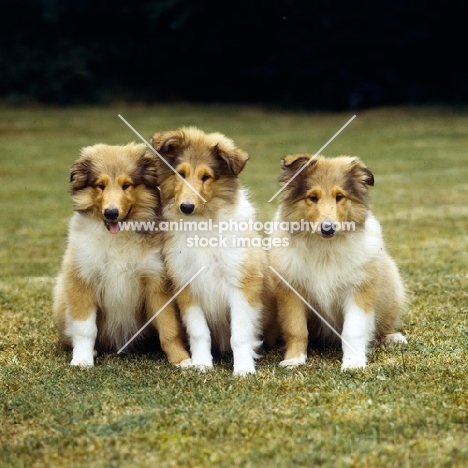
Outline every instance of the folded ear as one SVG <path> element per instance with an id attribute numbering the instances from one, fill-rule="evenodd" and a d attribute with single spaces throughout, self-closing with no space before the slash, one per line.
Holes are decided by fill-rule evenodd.
<path id="1" fill-rule="evenodd" d="M 279 179 L 281 186 L 289 180 L 302 169 L 306 164 L 308 169 L 314 167 L 318 159 L 309 154 L 304 153 L 300 154 L 288 155 L 283 158 L 281 162 L 282 171 Z"/>
<path id="2" fill-rule="evenodd" d="M 285 156 L 281 162 L 283 168 L 289 168 L 292 166 L 301 166 L 305 164 L 311 159 L 311 155 L 310 154 L 302 153 L 304 154 L 299 154 L 289 155 Z"/>
<path id="3" fill-rule="evenodd" d="M 70 175 L 71 189 L 72 193 L 85 188 L 92 185 L 92 162 L 90 158 L 83 156 L 74 162 L 70 170 Z"/>
<path id="4" fill-rule="evenodd" d="M 177 131 L 167 131 L 156 133 L 150 140 L 151 144 L 155 150 L 163 156 L 168 158 L 172 158 L 178 155 L 183 148 L 185 141 L 184 133 L 176 130 Z"/>
<path id="5" fill-rule="evenodd" d="M 374 178 L 373 174 L 370 169 L 366 167 L 362 161 L 357 157 L 353 157 L 351 164 L 351 173 L 354 178 L 364 185 L 370 186 L 374 186 Z"/>
<path id="6" fill-rule="evenodd" d="M 157 156 L 150 154 L 148 154 L 145 150 L 139 157 L 137 161 L 137 167 L 134 176 L 134 182 L 136 186 L 142 184 L 151 189 L 155 189 L 158 185 L 157 176 L 157 171 L 156 160 Z"/>
<path id="7" fill-rule="evenodd" d="M 228 146 L 221 143 L 217 143 L 214 148 L 214 153 L 220 158 L 226 162 L 228 168 L 233 174 L 237 176 L 242 171 L 246 164 L 249 158 L 248 154 L 242 150 L 234 146 Z"/>

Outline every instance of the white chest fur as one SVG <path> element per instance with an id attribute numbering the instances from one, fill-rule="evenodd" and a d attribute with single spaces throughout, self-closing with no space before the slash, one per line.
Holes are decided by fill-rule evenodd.
<path id="1" fill-rule="evenodd" d="M 345 302 L 354 288 L 361 283 L 365 275 L 363 268 L 365 264 L 380 253 L 383 249 L 380 225 L 371 214 L 367 219 L 364 230 L 348 233 L 330 240 L 323 239 L 316 235 L 312 235 L 306 242 L 303 237 L 296 239 L 291 235 L 289 247 L 280 248 L 276 255 L 277 260 L 275 264 L 279 265 L 285 277 L 289 279 L 292 286 L 300 290 L 307 301 L 320 308 L 322 313 L 328 314 L 339 305 Z"/>
<path id="2" fill-rule="evenodd" d="M 190 283 L 191 292 L 203 309 L 208 319 L 213 315 L 218 317 L 227 314 L 229 310 L 229 300 L 232 291 L 240 288 L 243 271 L 242 267 L 246 262 L 249 252 L 248 244 L 243 247 L 236 243 L 236 239 L 243 237 L 256 237 L 257 233 L 247 232 L 236 227 L 242 227 L 242 222 L 247 222 L 255 219 L 255 212 L 245 193 L 241 190 L 237 203 L 227 207 L 218 214 L 217 218 L 211 220 L 211 229 L 206 229 L 207 219 L 200 217 L 191 217 L 186 219 L 197 223 L 204 228 L 168 232 L 165 251 L 166 259 L 170 267 L 171 273 L 180 287 L 192 278 L 200 269 L 204 268 L 201 274 Z M 196 239 L 214 240 L 211 245 L 203 246 L 207 243 L 196 242 Z M 229 225 L 232 229 L 220 231 L 221 224 Z M 177 222 L 179 217 L 172 216 Z"/>
<path id="3" fill-rule="evenodd" d="M 164 267 L 161 257 L 161 248 L 150 246 L 144 236 L 131 232 L 109 233 L 102 222 L 88 219 L 79 214 L 75 214 L 71 220 L 70 231 L 70 245 L 79 274 L 89 287 L 93 289 L 98 307 L 105 311 L 104 330 L 100 330 L 110 337 L 118 337 L 122 340 L 128 339 L 138 328 L 136 321 L 136 311 L 142 304 L 142 278 L 162 275 Z M 117 346 L 124 343 L 116 343 Z"/>

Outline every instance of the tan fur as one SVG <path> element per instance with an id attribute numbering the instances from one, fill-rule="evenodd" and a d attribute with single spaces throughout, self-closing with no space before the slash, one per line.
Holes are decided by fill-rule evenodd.
<path id="1" fill-rule="evenodd" d="M 397 331 L 405 303 L 404 289 L 396 265 L 385 250 L 378 223 L 370 212 L 367 187 L 374 184 L 374 178 L 370 170 L 356 157 L 342 157 L 327 159 L 306 154 L 285 156 L 282 165 L 281 184 L 285 185 L 275 221 L 297 221 L 304 220 L 320 226 L 325 222 L 355 223 L 355 231 L 338 230 L 329 235 L 319 229 L 314 233 L 305 230 L 289 234 L 289 247 L 273 248 L 271 252 L 271 264 L 286 280 L 338 333 L 342 333 L 345 301 L 351 301 L 365 314 L 375 314 L 375 337 L 381 340 Z M 285 362 L 300 363 L 300 355 L 306 355 L 309 339 L 338 343 L 340 339 L 278 278 L 276 287 L 280 322 L 286 344 Z M 272 237 L 286 234 L 277 232 Z"/>
<path id="2" fill-rule="evenodd" d="M 75 213 L 70 223 L 68 245 L 54 292 L 53 312 L 58 327 L 60 340 L 64 345 L 75 346 L 71 323 L 87 321 L 96 312 L 97 335 L 95 344 L 96 350 L 117 351 L 172 297 L 172 288 L 165 272 L 161 256 L 162 236 L 155 232 L 118 231 L 115 235 L 109 231 L 117 229 L 117 221 L 153 221 L 159 219 L 160 209 L 159 191 L 157 187 L 155 160 L 153 156 L 148 154 L 144 145 L 109 146 L 101 144 L 84 148 L 79 159 L 73 165 L 71 171 L 71 188 Z M 152 322 L 153 327 L 148 327 L 131 345 L 141 344 L 144 337 L 151 338 L 151 329 L 158 332 L 160 343 L 170 362 L 177 364 L 190 357 L 183 344 L 181 326 L 174 303 L 170 303 Z M 119 214 L 114 221 L 105 217 L 106 209 L 117 209 Z"/>
<path id="3" fill-rule="evenodd" d="M 207 134 L 193 127 L 186 127 L 176 130 L 156 133 L 152 140 L 153 146 L 179 176 L 174 173 L 163 161 L 158 161 L 158 175 L 165 218 L 171 220 L 183 219 L 189 221 L 194 219 L 198 222 L 210 220 L 217 222 L 223 219 L 236 219 L 239 214 L 249 216 L 252 209 L 247 203 L 244 214 L 242 207 L 246 196 L 242 194 L 238 176 L 248 160 L 248 155 L 222 134 L 218 133 Z M 195 305 L 205 304 L 204 313 L 211 330 L 213 346 L 223 351 L 230 349 L 230 317 L 223 298 L 217 296 L 216 283 L 225 284 L 227 292 L 233 285 L 226 286 L 230 282 L 241 290 L 244 298 L 252 308 L 262 309 L 262 296 L 267 287 L 267 261 L 265 252 L 260 248 L 251 248 L 246 252 L 240 249 L 223 250 L 223 248 L 194 251 L 187 249 L 183 236 L 179 233 L 167 232 L 164 251 L 168 272 L 177 288 L 186 280 L 184 262 L 187 257 L 193 262 L 207 265 L 207 269 L 202 273 L 206 287 L 202 299 L 198 280 L 188 286 L 178 297 L 178 304 L 182 314 Z M 264 324 L 272 322 L 271 314 L 263 308 Z M 242 236 L 251 238 L 258 237 L 257 232 L 242 232 Z M 184 203 L 193 206 L 193 211 L 186 213 L 182 210 Z M 240 266 L 230 273 L 228 264 L 240 263 Z M 212 293 L 213 298 L 208 297 Z"/>
<path id="4" fill-rule="evenodd" d="M 307 310 L 300 298 L 289 288 L 282 283 L 277 283 L 277 299 L 279 315 L 279 321 L 280 325 L 286 345 L 285 359 L 290 359 L 303 354 L 307 354 L 308 337 L 307 324 Z"/>

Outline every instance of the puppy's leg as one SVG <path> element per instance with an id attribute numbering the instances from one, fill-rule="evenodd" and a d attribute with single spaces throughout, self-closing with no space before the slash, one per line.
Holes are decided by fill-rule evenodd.
<path id="1" fill-rule="evenodd" d="M 91 310 L 87 319 L 83 320 L 70 320 L 67 326 L 67 332 L 71 335 L 73 346 L 73 357 L 70 365 L 85 367 L 94 366 L 94 348 L 97 334 L 96 317 L 96 309 Z"/>
<path id="2" fill-rule="evenodd" d="M 253 291 L 247 292 L 251 300 L 249 301 L 245 296 L 244 291 L 236 289 L 230 293 L 231 327 L 231 337 L 230 342 L 233 353 L 234 363 L 234 375 L 242 376 L 255 373 L 255 362 L 254 360 L 257 356 L 256 350 L 261 344 L 259 337 L 259 332 L 262 308 L 260 301 L 261 283 L 260 289 L 253 294 L 256 298 L 252 297 Z M 257 303 L 257 307 L 253 306 L 250 302 Z"/>
<path id="3" fill-rule="evenodd" d="M 183 320 L 186 327 L 189 338 L 191 354 L 192 366 L 197 367 L 201 370 L 213 367 L 213 361 L 211 353 L 211 334 L 203 311 L 199 305 L 193 305 L 187 309 L 183 315 Z"/>
<path id="4" fill-rule="evenodd" d="M 271 270 L 267 269 L 264 282 L 262 296 L 262 331 L 264 344 L 267 348 L 272 349 L 276 348 L 281 334 L 278 319 L 278 311 L 276 295 L 274 288 L 274 284 Z"/>
<path id="5" fill-rule="evenodd" d="M 292 291 L 288 288 L 280 287 L 277 295 L 278 307 L 278 313 L 280 324 L 285 341 L 286 347 L 285 359 L 279 365 L 286 367 L 292 367 L 306 363 L 307 355 L 308 337 L 307 318 L 305 306 L 299 297 Z"/>
<path id="6" fill-rule="evenodd" d="M 163 291 L 159 284 L 149 284 L 147 294 L 147 314 L 149 319 L 160 310 L 152 322 L 158 333 L 162 350 L 164 351 L 168 359 L 172 364 L 179 365 L 183 367 L 190 363 L 190 355 L 186 350 L 182 338 L 182 329 L 181 324 L 178 319 L 175 303 L 171 301 L 171 296 L 167 293 Z M 167 304 L 162 310 L 160 309 Z"/>
<path id="7" fill-rule="evenodd" d="M 191 366 L 196 367 L 203 371 L 213 367 L 213 359 L 211 353 L 211 333 L 204 313 L 200 306 L 195 303 L 189 290 L 189 286 L 178 295 L 178 302 L 182 317 L 183 322 L 186 328 L 187 334 L 189 339 L 191 355 Z"/>
<path id="8" fill-rule="evenodd" d="M 344 319 L 342 335 L 343 360 L 341 369 L 344 370 L 360 368 L 365 368 L 367 361 L 367 349 L 370 342 L 373 338 L 375 329 L 375 316 L 372 310 L 367 311 L 356 302 L 355 298 L 350 298 L 345 305 L 344 312 Z"/>
<path id="9" fill-rule="evenodd" d="M 394 261 L 387 255 L 379 260 L 378 266 L 380 270 L 382 278 L 380 284 L 376 309 L 376 322 L 377 326 L 376 333 L 380 338 L 383 343 L 407 344 L 406 338 L 398 331 L 401 325 L 400 323 L 401 317 L 405 309 L 405 289 L 396 265 Z"/>
<path id="10" fill-rule="evenodd" d="M 94 365 L 94 350 L 97 334 L 96 316 L 97 310 L 96 301 L 93 293 L 80 279 L 64 276 L 56 289 L 56 296 L 61 296 L 60 300 L 56 299 L 65 308 L 64 313 L 64 320 L 59 321 L 59 329 L 61 321 L 63 328 L 60 332 L 63 334 L 62 340 L 66 342 L 71 342 L 73 349 L 73 356 L 70 364 L 76 366 L 88 367 Z"/>

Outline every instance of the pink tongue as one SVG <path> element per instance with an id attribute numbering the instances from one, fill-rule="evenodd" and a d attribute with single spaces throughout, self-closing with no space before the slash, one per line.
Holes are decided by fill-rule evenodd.
<path id="1" fill-rule="evenodd" d="M 110 223 L 109 224 L 109 230 L 111 234 L 115 234 L 119 232 L 120 229 L 119 224 L 118 222 L 112 222 Z"/>

